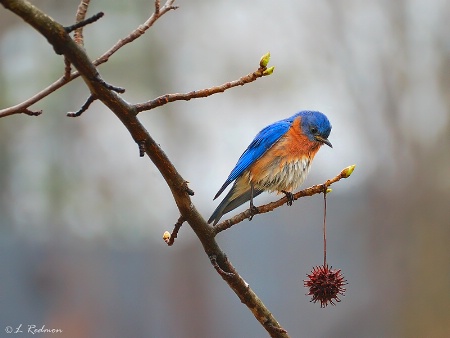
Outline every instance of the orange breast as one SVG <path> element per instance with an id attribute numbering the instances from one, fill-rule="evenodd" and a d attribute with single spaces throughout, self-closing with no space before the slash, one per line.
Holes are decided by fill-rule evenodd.
<path id="1" fill-rule="evenodd" d="M 321 145 L 319 142 L 311 141 L 301 132 L 301 118 L 299 117 L 293 123 L 291 127 L 285 135 L 275 144 L 257 161 L 248 169 L 247 175 L 247 179 L 256 186 L 264 190 L 277 191 L 283 190 L 288 191 L 296 189 L 306 178 L 309 168 L 311 162 Z"/>
<path id="2" fill-rule="evenodd" d="M 301 119 L 300 117 L 293 121 L 293 124 L 285 135 L 276 145 L 273 149 L 276 155 L 285 156 L 290 159 L 298 159 L 302 157 L 306 156 L 311 159 L 315 156 L 320 147 L 320 143 L 315 141 L 310 141 L 307 136 L 304 135 L 301 128 Z"/>

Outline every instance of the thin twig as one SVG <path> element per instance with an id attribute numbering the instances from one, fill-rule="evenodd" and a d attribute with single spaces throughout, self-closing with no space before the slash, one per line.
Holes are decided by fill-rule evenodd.
<path id="1" fill-rule="evenodd" d="M 160 11 L 160 0 L 155 0 L 155 8 L 154 13 L 157 15 L 159 15 Z"/>
<path id="2" fill-rule="evenodd" d="M 89 18 L 76 23 L 73 25 L 65 27 L 64 28 L 67 33 L 70 33 L 75 30 L 83 27 L 87 25 L 95 22 L 105 15 L 104 14 L 103 12 L 100 12 L 90 17 Z"/>
<path id="3" fill-rule="evenodd" d="M 165 239 L 166 242 L 168 246 L 172 246 L 173 245 L 175 240 L 182 225 L 185 221 L 184 217 L 182 216 L 181 215 L 175 224 L 172 232 L 169 237 Z"/>
<path id="4" fill-rule="evenodd" d="M 78 117 L 89 108 L 89 106 L 97 99 L 92 95 L 90 95 L 86 101 L 82 106 L 77 112 L 71 112 L 67 113 L 67 116 L 70 117 Z"/>
<path id="5" fill-rule="evenodd" d="M 79 5 L 77 9 L 76 18 L 76 23 L 83 21 L 85 18 L 90 1 L 91 0 L 82 0 Z M 74 40 L 78 45 L 83 46 L 84 46 L 83 27 L 78 27 L 80 28 L 75 29 L 74 36 Z"/>
<path id="6" fill-rule="evenodd" d="M 311 187 L 298 192 L 293 195 L 294 200 L 307 196 L 312 196 L 316 194 L 323 193 L 324 190 L 333 184 L 344 178 L 348 178 L 353 171 L 355 166 L 354 165 L 343 169 L 340 174 L 324 183 L 319 185 L 315 185 Z M 213 228 L 216 234 L 217 234 L 237 224 L 250 217 L 255 213 L 248 209 L 241 213 L 234 216 L 233 217 L 218 224 Z M 257 207 L 259 214 L 270 212 L 288 202 L 288 199 L 285 195 L 284 197 L 276 201 Z"/>
<path id="7" fill-rule="evenodd" d="M 21 113 L 29 107 L 34 104 L 38 102 L 66 84 L 66 83 L 81 75 L 78 73 L 74 78 L 74 73 L 72 73 L 70 79 L 71 80 L 65 80 L 64 76 L 59 79 L 55 82 L 40 92 L 31 97 L 19 104 L 0 110 L 0 118 L 12 115 Z"/>
<path id="8" fill-rule="evenodd" d="M 264 67 L 260 67 L 255 71 L 234 81 L 227 82 L 221 85 L 209 88 L 198 90 L 193 91 L 186 93 L 180 93 L 166 94 L 147 102 L 138 104 L 135 105 L 136 113 L 153 109 L 171 102 L 182 100 L 187 101 L 197 98 L 203 98 L 219 93 L 223 92 L 233 87 L 242 86 L 246 84 L 254 81 L 259 78 L 268 75 L 263 72 L 268 68 Z"/>
<path id="9" fill-rule="evenodd" d="M 146 22 L 138 27 L 126 37 L 120 40 L 112 47 L 100 57 L 94 61 L 94 65 L 99 65 L 105 62 L 116 52 L 125 45 L 133 41 L 138 38 L 146 32 L 159 18 L 170 10 L 174 10 L 178 8 L 178 6 L 173 6 L 174 0 L 167 0 L 163 7 L 160 8 L 159 1 L 155 1 L 155 11 Z M 156 12 L 157 8 L 159 10 Z"/>

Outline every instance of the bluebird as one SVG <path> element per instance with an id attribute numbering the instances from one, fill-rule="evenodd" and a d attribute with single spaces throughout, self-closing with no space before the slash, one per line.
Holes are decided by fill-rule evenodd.
<path id="1" fill-rule="evenodd" d="M 271 124 L 260 131 L 241 156 L 225 182 L 215 196 L 214 200 L 234 181 L 232 188 L 210 217 L 208 223 L 217 224 L 223 215 L 233 210 L 244 203 L 250 200 L 250 210 L 256 210 L 252 199 L 265 191 L 283 193 L 288 197 L 288 204 L 292 204 L 293 198 L 293 191 L 303 183 L 307 176 L 313 159 L 320 147 L 324 144 L 333 147 L 328 138 L 332 128 L 328 119 L 323 113 L 316 111 L 302 111 L 286 119 Z"/>

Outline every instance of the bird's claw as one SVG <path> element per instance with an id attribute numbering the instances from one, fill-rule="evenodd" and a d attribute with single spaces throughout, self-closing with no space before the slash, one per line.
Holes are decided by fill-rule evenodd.
<path id="1" fill-rule="evenodd" d="M 259 212 L 258 208 L 252 204 L 250 206 L 250 215 L 248 219 L 249 219 L 250 222 L 252 220 L 254 215 L 258 214 Z"/>
<path id="2" fill-rule="evenodd" d="M 294 200 L 294 196 L 293 193 L 286 191 L 283 190 L 282 193 L 284 193 L 288 201 L 287 200 L 287 205 L 290 206 L 292 205 Z"/>

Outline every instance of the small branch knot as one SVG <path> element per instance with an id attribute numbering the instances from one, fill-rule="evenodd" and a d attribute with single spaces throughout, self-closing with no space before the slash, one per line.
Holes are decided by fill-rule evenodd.
<path id="1" fill-rule="evenodd" d="M 137 142 L 139 150 L 139 155 L 140 157 L 144 157 L 145 153 L 146 153 L 145 148 L 145 140 L 142 140 Z"/>
<path id="2" fill-rule="evenodd" d="M 195 192 L 191 189 L 188 187 L 188 185 L 189 182 L 188 181 L 184 181 L 184 189 L 189 196 L 194 196 L 195 194 Z"/>
<path id="3" fill-rule="evenodd" d="M 269 327 L 272 330 L 278 333 L 286 334 L 288 332 L 285 329 L 280 326 L 277 326 L 270 322 L 266 322 L 264 325 Z"/>
<path id="4" fill-rule="evenodd" d="M 26 108 L 22 112 L 27 115 L 32 116 L 38 116 L 42 114 L 42 110 L 36 111 L 32 111 Z"/>
<path id="5" fill-rule="evenodd" d="M 112 85 L 106 82 L 98 76 L 97 76 L 96 80 L 106 88 L 106 89 L 111 90 L 118 93 L 124 93 L 125 91 L 125 89 L 124 88 Z"/>
<path id="6" fill-rule="evenodd" d="M 234 277 L 235 275 L 234 273 L 225 271 L 220 267 L 217 261 L 217 256 L 215 255 L 211 255 L 209 256 L 211 263 L 218 273 L 224 278 Z"/>

